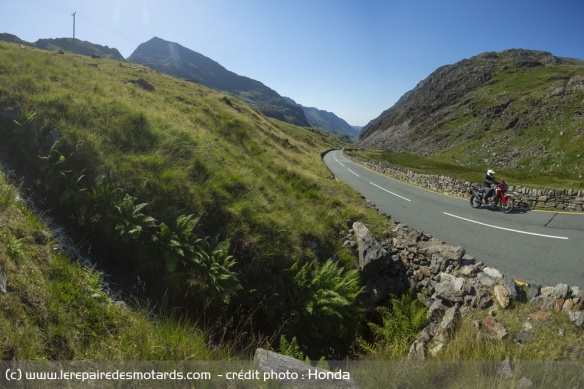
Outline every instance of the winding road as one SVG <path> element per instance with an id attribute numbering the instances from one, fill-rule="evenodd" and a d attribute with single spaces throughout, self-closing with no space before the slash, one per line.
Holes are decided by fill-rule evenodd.
<path id="1" fill-rule="evenodd" d="M 359 192 L 366 198 L 375 203 L 379 210 L 389 215 L 395 220 L 426 233 L 449 244 L 464 247 L 467 253 L 482 262 L 522 282 L 553 286 L 559 283 L 566 283 L 571 286 L 584 287 L 584 214 L 517 210 L 509 214 L 488 208 L 472 209 L 468 200 L 429 191 L 388 177 L 368 169 L 345 158 L 340 149 L 325 154 L 324 162 L 337 178 Z"/>

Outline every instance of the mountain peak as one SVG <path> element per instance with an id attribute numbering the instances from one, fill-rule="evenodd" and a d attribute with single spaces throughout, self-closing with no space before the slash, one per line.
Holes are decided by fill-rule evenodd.
<path id="1" fill-rule="evenodd" d="M 360 147 L 380 148 L 402 152 L 414 152 L 422 155 L 445 156 L 462 164 L 495 164 L 508 168 L 520 168 L 526 163 L 535 169 L 546 157 L 571 158 L 577 159 L 579 142 L 568 142 L 569 139 L 579 139 L 584 123 L 584 116 L 579 112 L 584 89 L 584 60 L 557 57 L 548 52 L 522 49 L 510 49 L 498 53 L 488 52 L 438 68 L 412 90 L 403 95 L 398 102 L 364 127 L 357 142 Z"/>
<path id="2" fill-rule="evenodd" d="M 235 74 L 211 59 L 199 53 L 173 42 L 154 37 L 147 42 L 140 44 L 128 59 L 129 61 L 142 64 L 177 77 L 193 81 L 214 89 L 233 95 L 257 109 L 267 116 L 299 126 L 310 126 L 302 109 L 285 101 L 278 93 L 258 81 Z"/>

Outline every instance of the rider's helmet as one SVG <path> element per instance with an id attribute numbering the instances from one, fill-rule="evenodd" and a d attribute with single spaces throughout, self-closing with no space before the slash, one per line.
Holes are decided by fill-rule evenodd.
<path id="1" fill-rule="evenodd" d="M 486 174 L 492 178 L 495 174 L 495 172 L 491 169 L 490 169 L 486 172 L 488 173 Z"/>

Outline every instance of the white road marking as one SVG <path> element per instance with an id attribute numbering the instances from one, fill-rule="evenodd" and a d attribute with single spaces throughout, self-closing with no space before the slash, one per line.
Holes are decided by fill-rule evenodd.
<path id="1" fill-rule="evenodd" d="M 337 162 L 342 166 L 345 167 L 345 165 L 339 161 L 336 154 L 338 154 L 336 153 L 332 155 L 334 156 L 334 158 L 336 161 Z"/>
<path id="2" fill-rule="evenodd" d="M 347 169 L 347 170 L 355 175 L 355 176 L 360 177 L 359 175 L 350 169 Z"/>
<path id="3" fill-rule="evenodd" d="M 476 221 L 458 216 L 444 212 L 443 213 L 443 214 L 456 218 L 477 224 L 489 227 L 503 230 L 508 231 L 524 234 L 538 236 L 548 238 L 550 238 L 567 240 L 570 238 L 566 237 L 548 235 L 535 233 L 524 231 L 506 228 L 492 225 Z"/>
<path id="4" fill-rule="evenodd" d="M 382 190 L 395 196 L 410 202 L 412 201 L 409 199 L 392 192 L 372 182 L 370 182 L 370 184 Z"/>

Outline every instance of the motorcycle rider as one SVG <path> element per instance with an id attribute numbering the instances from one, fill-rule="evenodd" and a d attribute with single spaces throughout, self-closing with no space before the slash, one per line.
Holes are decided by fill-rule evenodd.
<path id="1" fill-rule="evenodd" d="M 489 198 L 493 195 L 494 190 L 493 185 L 498 185 L 501 184 L 494 179 L 495 172 L 491 169 L 487 169 L 487 173 L 484 177 L 483 181 L 483 185 L 484 197 L 483 196 L 484 203 L 488 203 Z"/>

